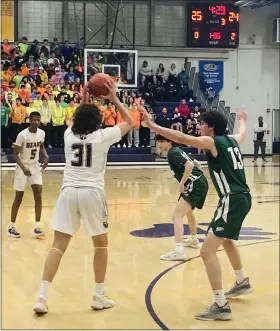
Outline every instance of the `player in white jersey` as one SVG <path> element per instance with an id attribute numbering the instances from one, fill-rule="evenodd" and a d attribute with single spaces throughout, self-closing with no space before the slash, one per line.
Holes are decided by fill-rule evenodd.
<path id="1" fill-rule="evenodd" d="M 113 127 L 101 129 L 102 115 L 95 105 L 83 103 L 77 108 L 74 114 L 72 126 L 67 129 L 64 136 L 66 162 L 62 187 L 54 212 L 51 227 L 54 231 L 54 241 L 45 263 L 43 276 L 37 301 L 33 309 L 37 313 L 48 313 L 47 293 L 60 264 L 61 259 L 69 244 L 72 237 L 79 230 L 81 218 L 86 234 L 91 237 L 94 247 L 94 258 L 93 267 L 95 275 L 95 291 L 91 305 L 93 309 L 111 308 L 115 305 L 114 301 L 107 298 L 104 291 L 104 283 L 107 264 L 108 228 L 108 214 L 104 190 L 104 176 L 106 168 L 107 156 L 110 146 L 118 142 L 133 126 L 133 120 L 126 109 L 116 96 L 116 88 L 113 82 L 108 83 L 109 94 L 101 98 L 110 100 L 116 107 L 125 121 Z"/>
<path id="2" fill-rule="evenodd" d="M 26 184 L 30 184 L 33 192 L 35 203 L 35 222 L 34 235 L 37 237 L 42 237 L 46 234 L 41 230 L 40 225 L 42 206 L 42 201 L 41 197 L 42 191 L 42 173 L 39 162 L 39 154 L 42 153 L 44 158 L 43 169 L 45 169 L 48 165 L 48 156 L 44 146 L 45 132 L 38 128 L 40 124 L 41 116 L 39 112 L 31 112 L 29 117 L 30 121 L 30 126 L 19 133 L 14 146 L 14 156 L 17 164 L 16 166 L 14 182 L 14 187 L 16 192 L 11 211 L 11 222 L 8 228 L 8 236 L 15 238 L 20 238 L 20 233 L 16 231 L 15 224 L 18 211 L 22 201 Z"/>

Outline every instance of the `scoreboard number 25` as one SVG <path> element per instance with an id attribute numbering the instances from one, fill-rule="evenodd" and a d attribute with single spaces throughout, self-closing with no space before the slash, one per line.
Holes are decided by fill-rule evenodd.
<path id="1" fill-rule="evenodd" d="M 202 11 L 200 10 L 192 10 L 192 15 L 191 17 L 192 21 L 202 21 L 203 16 L 202 15 Z"/>

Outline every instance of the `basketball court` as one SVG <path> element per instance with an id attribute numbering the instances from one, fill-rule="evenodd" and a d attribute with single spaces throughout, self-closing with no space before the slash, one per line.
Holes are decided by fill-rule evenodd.
<path id="1" fill-rule="evenodd" d="M 49 295 L 49 314 L 41 317 L 34 316 L 32 309 L 38 291 L 45 259 L 52 242 L 53 235 L 48 226 L 62 182 L 62 171 L 45 171 L 44 176 L 42 220 L 47 236 L 45 240 L 32 239 L 32 232 L 34 220 L 33 196 L 30 188 L 27 189 L 19 214 L 17 228 L 22 235 L 22 239 L 7 239 L 6 231 L 10 218 L 10 210 L 14 195 L 13 186 L 13 171 L 2 171 L 2 329 L 207 329 L 279 329 L 279 159 L 273 158 L 264 167 L 259 159 L 256 167 L 249 159 L 245 160 L 247 180 L 252 192 L 253 202 L 252 209 L 246 220 L 238 243 L 243 260 L 245 273 L 250 277 L 251 283 L 255 291 L 250 295 L 230 301 L 234 319 L 227 322 L 206 322 L 194 320 L 193 315 L 202 310 L 212 301 L 212 294 L 203 263 L 199 255 L 199 250 L 187 249 L 188 262 L 174 262 L 160 261 L 159 256 L 172 249 L 174 240 L 171 215 L 177 200 L 177 184 L 169 169 L 108 169 L 106 176 L 106 191 L 110 215 L 109 222 L 110 236 L 109 262 L 106 283 L 106 293 L 118 303 L 115 308 L 102 311 L 93 311 L 89 308 L 94 287 L 92 265 L 93 251 L 90 239 L 85 238 L 82 227 L 72 242 L 63 259 Z M 196 212 L 199 237 L 202 242 L 217 203 L 217 196 L 211 183 L 204 210 Z M 222 250 L 218 255 L 222 264 L 224 288 L 229 289 L 233 284 L 235 278 L 225 254 Z M 204 170 L 209 179 L 208 169 Z M 187 225 L 184 232 L 188 233 Z"/>

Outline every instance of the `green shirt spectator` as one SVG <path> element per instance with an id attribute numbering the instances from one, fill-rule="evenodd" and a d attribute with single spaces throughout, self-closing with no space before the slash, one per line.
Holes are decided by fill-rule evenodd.
<path id="1" fill-rule="evenodd" d="M 1 108 L 1 126 L 7 126 L 8 122 L 9 115 L 10 111 L 8 107 L 2 105 Z"/>

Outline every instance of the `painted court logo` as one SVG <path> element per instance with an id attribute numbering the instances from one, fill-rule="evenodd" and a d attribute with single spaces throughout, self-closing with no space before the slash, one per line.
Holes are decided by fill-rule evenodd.
<path id="1" fill-rule="evenodd" d="M 161 224 L 156 224 L 151 228 L 144 229 L 140 230 L 135 230 L 129 233 L 135 237 L 151 238 L 161 238 L 170 237 L 174 236 L 174 228 L 173 223 L 159 223 Z M 272 236 L 277 235 L 277 233 L 269 232 L 264 232 L 262 228 L 252 227 L 243 227 L 240 233 L 239 240 L 267 240 L 272 239 Z M 197 229 L 197 235 L 204 235 L 199 239 L 200 243 L 204 241 L 204 236 L 207 232 L 208 227 L 210 223 L 199 223 Z M 188 225 L 184 225 L 184 235 L 190 235 L 190 230 Z"/>

